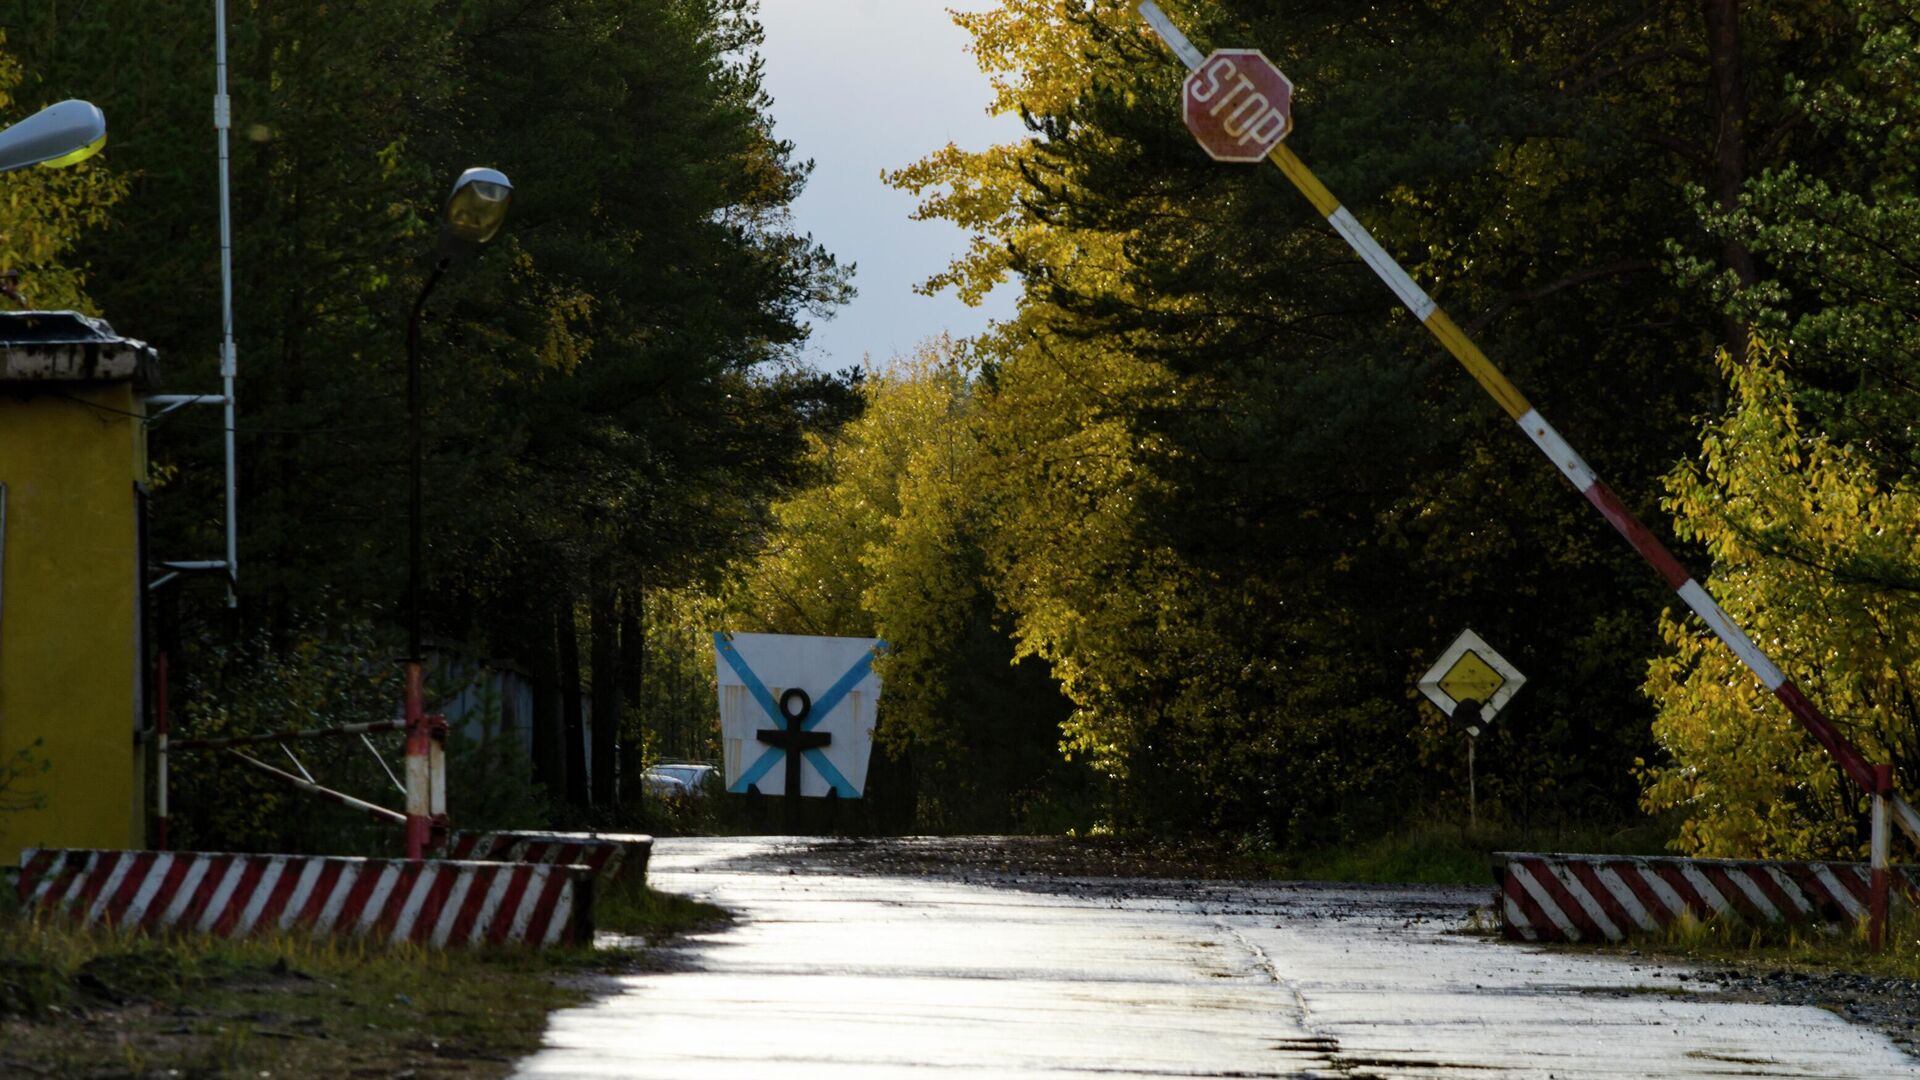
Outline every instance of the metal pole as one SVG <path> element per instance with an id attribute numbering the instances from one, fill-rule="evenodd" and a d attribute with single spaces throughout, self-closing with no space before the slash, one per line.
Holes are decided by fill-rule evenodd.
<path id="1" fill-rule="evenodd" d="M 393 772 L 382 755 L 365 733 L 360 733 L 359 738 L 370 754 L 388 777 L 391 783 L 404 799 L 406 792 L 405 786 Z M 396 727 L 404 728 L 404 721 L 397 721 Z"/>
<path id="2" fill-rule="evenodd" d="M 221 364 L 225 470 L 226 567 L 229 606 L 237 605 L 237 489 L 235 381 L 237 373 L 237 352 L 233 334 L 232 239 L 229 169 L 229 135 L 231 124 L 231 111 L 227 88 L 226 21 L 225 0 L 215 0 L 216 42 L 216 90 L 213 114 L 218 135 L 221 269 L 222 279 L 222 335 Z"/>
<path id="3" fill-rule="evenodd" d="M 446 797 L 446 744 L 449 728 L 444 716 L 436 714 L 428 718 L 429 747 L 428 758 L 428 830 L 427 849 L 436 851 L 443 850 L 449 831 Z"/>
<path id="4" fill-rule="evenodd" d="M 1475 750 L 1477 741 L 1473 735 L 1468 735 L 1469 797 L 1469 809 L 1470 827 L 1477 825 L 1477 799 L 1475 779 Z"/>
<path id="5" fill-rule="evenodd" d="M 406 858 L 416 860 L 424 857 L 431 828 L 431 740 L 423 707 L 422 664 L 417 660 L 409 660 L 406 665 L 405 709 L 408 732 L 405 747 L 406 811 L 404 818 Z"/>
<path id="6" fill-rule="evenodd" d="M 1863 792 L 1874 792 L 1874 774 L 1859 751 L 1838 731 L 1816 705 L 1759 648 L 1680 562 L 1637 520 L 1617 496 L 1501 372 L 1283 142 L 1268 157 L 1409 310 L 1454 357 L 1589 502 L 1653 568 L 1707 626 L 1833 757 L 1842 770 Z M 1141 0 L 1137 10 L 1191 71 L 1199 68 L 1205 57 L 1152 0 Z M 1901 825 L 1916 841 L 1920 841 L 1920 813 L 1895 792 L 1889 799 Z"/>
<path id="7" fill-rule="evenodd" d="M 224 396 L 216 394 L 155 394 L 145 396 L 143 400 L 149 410 L 149 420 L 153 419 L 187 405 L 224 404 Z M 158 413 L 151 411 L 157 406 L 163 407 Z"/>
<path id="8" fill-rule="evenodd" d="M 267 764 L 237 750 L 230 749 L 225 752 L 254 768 L 302 790 L 356 810 L 365 812 L 378 819 L 404 825 L 408 820 L 407 816 L 385 808 L 325 787 Z"/>
<path id="9" fill-rule="evenodd" d="M 1890 888 L 1890 842 L 1889 799 L 1892 789 L 1892 766 L 1888 764 L 1875 765 L 1876 789 L 1872 800 L 1870 858 L 1869 944 L 1872 951 L 1879 952 L 1885 948 Z"/>
<path id="10" fill-rule="evenodd" d="M 420 350 L 420 327 L 426 302 L 447 268 L 449 260 L 442 258 L 436 264 L 412 306 L 406 332 L 408 367 L 407 401 L 409 432 L 409 530 L 407 604 L 409 640 L 409 660 L 418 663 L 424 659 L 422 643 L 421 586 L 423 571 L 423 464 L 424 450 Z"/>
<path id="11" fill-rule="evenodd" d="M 172 745 L 175 750 L 199 749 L 215 749 L 312 737 L 352 736 L 375 732 L 405 730 L 405 720 L 385 720 L 358 724 L 306 729 L 287 729 L 281 731 L 219 738 L 183 740 Z"/>
<path id="12" fill-rule="evenodd" d="M 449 264 L 444 257 L 437 262 L 412 307 L 407 325 L 409 456 L 409 518 L 407 605 L 409 653 L 405 663 L 406 778 L 407 796 L 406 831 L 406 858 L 423 858 L 431 828 L 431 739 L 424 707 L 421 592 L 423 569 L 423 470 L 424 442 L 421 410 L 420 329 L 425 303 Z"/>
<path id="13" fill-rule="evenodd" d="M 169 703 L 169 657 L 166 649 L 158 651 L 156 662 L 156 704 L 155 717 L 157 764 L 157 812 L 155 825 L 154 848 L 159 851 L 170 851 L 170 831 L 169 790 L 170 777 L 169 738 L 170 726 Z"/>

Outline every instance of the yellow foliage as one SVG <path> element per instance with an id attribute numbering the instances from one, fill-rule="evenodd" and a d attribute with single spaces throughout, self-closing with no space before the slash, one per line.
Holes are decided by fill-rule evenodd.
<path id="1" fill-rule="evenodd" d="M 104 159 L 111 156 L 111 140 L 107 152 L 74 166 L 61 169 L 30 168 L 0 175 L 0 188 L 6 195 L 0 202 L 0 269 L 21 271 L 20 287 L 31 307 L 98 313 L 84 294 L 85 275 L 78 269 L 60 264 L 82 232 L 104 225 L 108 209 L 127 194 L 127 180 L 110 172 Z M 0 127 L 14 122 L 53 101 L 20 102 L 13 95 L 25 76 L 19 64 L 9 55 L 0 51 Z"/>
<path id="2" fill-rule="evenodd" d="M 1715 568 L 1707 587 L 1760 647 L 1813 699 L 1870 761 L 1894 761 L 1897 749 L 1913 746 L 1920 668 L 1920 615 L 1913 584 L 1920 572 L 1920 495 L 1909 484 L 1886 484 L 1854 449 L 1801 430 L 1778 353 L 1755 341 L 1745 367 L 1720 357 L 1733 391 L 1733 411 L 1705 430 L 1701 462 L 1683 464 L 1668 476 L 1665 506 L 1673 512 L 1679 536 L 1705 544 Z M 1662 616 L 1662 632 L 1674 651 L 1652 664 L 1644 689 L 1659 706 L 1654 735 L 1673 760 L 1644 770 L 1644 805 L 1650 810 L 1680 809 L 1687 817 L 1676 846 L 1695 855 L 1735 857 L 1859 856 L 1863 849 L 1860 794 L 1785 709 L 1697 619 Z"/>
<path id="3" fill-rule="evenodd" d="M 943 337 L 925 343 L 914 355 L 870 371 L 863 386 L 865 412 L 829 441 L 815 439 L 812 452 L 828 474 L 824 483 L 775 506 L 775 544 L 756 564 L 747 590 L 756 609 L 749 621 L 773 632 L 884 637 L 892 647 L 878 667 L 888 686 L 879 737 L 897 746 L 905 739 L 934 740 L 941 736 L 942 663 L 965 628 L 982 586 L 973 554 L 974 480 L 978 443 L 973 427 L 972 363 L 964 349 Z"/>
<path id="4" fill-rule="evenodd" d="M 1013 613 L 1018 654 L 1047 662 L 1076 710 L 1065 725 L 1063 749 L 1111 775 L 1122 775 L 1133 732 L 1124 703 L 1149 673 L 1134 667 L 1131 658 L 1206 648 L 1187 639 L 1204 635 L 1192 606 L 1207 594 L 1172 550 L 1141 546 L 1135 508 L 1161 483 L 1138 463 L 1152 436 L 1136 430 L 1115 403 L 1170 394 L 1173 380 L 1155 364 L 1079 341 L 1009 332 L 987 345 L 1000 359 L 995 392 L 983 407 L 982 435 L 995 471 L 983 478 L 983 495 L 989 507 L 988 560 L 1001 607 Z"/>
<path id="5" fill-rule="evenodd" d="M 1031 145 L 1023 143 L 970 152 L 949 144 L 906 168 L 887 174 L 888 183 L 923 198 L 914 216 L 917 220 L 946 219 L 974 233 L 967 252 L 919 287 L 928 294 L 951 287 L 967 304 L 977 303 L 1013 269 L 1016 250 L 1030 268 L 1064 280 L 1104 284 L 1111 293 L 1140 304 L 1120 283 L 1122 236 L 1056 227 L 1021 209 L 1019 198 L 1026 185 L 1020 166 L 1032 157 Z M 1104 77 L 1099 64 L 1127 63 L 1110 45 L 1097 45 L 1089 36 L 1094 26 L 1142 39 L 1142 49 L 1160 50 L 1148 27 L 1135 13 L 1136 0 L 1003 0 L 998 8 L 953 16 L 973 37 L 972 51 L 996 92 L 990 113 L 1058 115 Z M 1204 5 L 1168 2 L 1176 17 Z M 1074 177 L 1058 178 L 1071 187 Z"/>
<path id="6" fill-rule="evenodd" d="M 1017 657 L 1044 661 L 1076 709 L 1063 727 L 1062 751 L 1120 777 L 1150 715 L 1134 705 L 1150 695 L 1166 710 L 1210 695 L 1204 677 L 1186 681 L 1181 702 L 1165 699 L 1164 671 L 1181 668 L 1180 657 L 1226 654 L 1211 634 L 1202 605 L 1212 584 L 1170 549 L 1141 543 L 1137 510 L 1144 499 L 1165 493 L 1141 460 L 1168 452 L 1154 432 L 1135 423 L 1143 406 L 1180 405 L 1181 383 L 1157 364 L 1119 348 L 1055 334 L 1059 316 L 1030 294 L 1019 318 L 972 343 L 993 373 L 977 404 L 974 481 L 952 495 L 954 509 L 972 498 L 986 562 L 981 570 L 1000 611 L 1010 615 Z M 921 287 L 928 292 L 949 288 L 974 303 L 1018 265 L 1030 278 L 1048 278 L 1069 290 L 1143 308 L 1189 303 L 1136 293 L 1127 277 L 1126 234 L 1052 224 L 1022 207 L 1036 148 L 1025 142 L 971 153 L 949 145 L 887 179 L 922 198 L 917 217 L 947 219 L 974 233 L 969 251 Z M 1097 85 L 1128 86 L 1139 73 L 1112 35 L 1138 37 L 1140 56 L 1163 52 L 1130 0 L 1002 0 L 998 8 L 954 17 L 973 37 L 972 50 L 996 91 L 991 111 L 1058 117 Z M 1183 22 L 1208 4 L 1174 2 L 1165 6 Z M 1073 188 L 1080 178 L 1049 171 L 1049 182 Z M 1150 672 L 1139 664 L 1148 655 L 1163 658 Z"/>

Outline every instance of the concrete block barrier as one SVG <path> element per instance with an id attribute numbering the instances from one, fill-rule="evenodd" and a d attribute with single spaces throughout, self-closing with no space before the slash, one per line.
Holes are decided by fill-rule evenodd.
<path id="1" fill-rule="evenodd" d="M 509 831 L 465 832 L 456 830 L 448 840 L 446 853 L 450 858 L 521 863 L 586 865 L 596 871 L 604 881 L 644 883 L 653 837 L 643 834 Z"/>
<path id="2" fill-rule="evenodd" d="M 480 861 L 372 859 L 315 856 L 28 848 L 24 853 L 16 892 L 28 910 L 75 918 L 84 925 L 110 925 L 152 932 L 195 932 L 230 938 L 273 932 L 364 937 L 437 946 L 590 944 L 592 937 L 593 871 L 584 866 Z"/>
<path id="3" fill-rule="evenodd" d="M 1504 936 L 1516 940 L 1569 942 L 1620 941 L 1635 933 L 1658 931 L 1688 913 L 1698 920 L 1733 917 L 1749 924 L 1795 922 L 1852 924 L 1866 918 L 1870 878 L 1868 864 L 1517 853 L 1497 853 L 1495 857 L 1496 906 Z M 1920 867 L 1895 867 L 1894 897 L 1920 897 Z"/>

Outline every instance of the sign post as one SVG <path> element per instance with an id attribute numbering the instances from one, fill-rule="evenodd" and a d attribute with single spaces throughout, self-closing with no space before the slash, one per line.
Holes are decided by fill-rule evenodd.
<path id="1" fill-rule="evenodd" d="M 1470 824 L 1477 823 L 1477 799 L 1475 789 L 1475 747 L 1483 728 L 1490 725 L 1527 678 L 1470 629 L 1462 632 L 1418 682 L 1419 689 L 1457 726 L 1463 729 L 1468 741 L 1469 803 Z"/>
<path id="2" fill-rule="evenodd" d="M 1876 789 L 1872 802 L 1870 821 L 1870 867 L 1868 917 L 1868 936 L 1871 951 L 1878 953 L 1885 950 L 1890 889 L 1890 834 L 1888 807 L 1892 786 L 1892 765 L 1879 763 L 1875 768 Z"/>
<path id="3" fill-rule="evenodd" d="M 1770 660 L 1708 592 L 1637 518 L 1559 433 L 1299 159 L 1276 139 L 1268 157 L 1431 334 L 1440 342 L 1602 516 L 1826 750 L 1860 791 L 1870 796 L 1878 789 L 1873 770 L 1861 753 L 1786 674 Z M 1205 76 L 1213 57 L 1204 56 L 1152 0 L 1140 0 L 1136 9 L 1191 73 L 1187 84 Z M 1911 838 L 1920 843 L 1920 812 L 1895 791 L 1888 799 L 1895 819 Z M 1213 56 L 1244 54 L 1250 50 L 1225 50 Z M 1202 146 L 1212 156 L 1216 150 L 1202 137 Z"/>

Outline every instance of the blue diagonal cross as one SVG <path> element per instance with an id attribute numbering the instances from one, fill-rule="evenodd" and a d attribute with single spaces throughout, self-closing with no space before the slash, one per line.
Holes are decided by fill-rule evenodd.
<path id="1" fill-rule="evenodd" d="M 822 722 L 869 673 L 875 653 L 886 648 L 886 643 L 882 640 L 869 650 L 822 695 L 815 700 L 801 730 L 810 730 Z M 736 649 L 724 632 L 714 632 L 714 643 L 717 652 L 740 678 L 743 685 L 775 725 L 784 727 L 786 722 L 774 697 Z M 857 798 L 859 793 L 820 749 L 809 749 L 802 752 L 803 759 L 812 764 L 838 795 L 844 798 Z M 782 760 L 786 751 L 775 748 L 766 750 L 728 789 L 731 793 L 744 793 Z"/>

